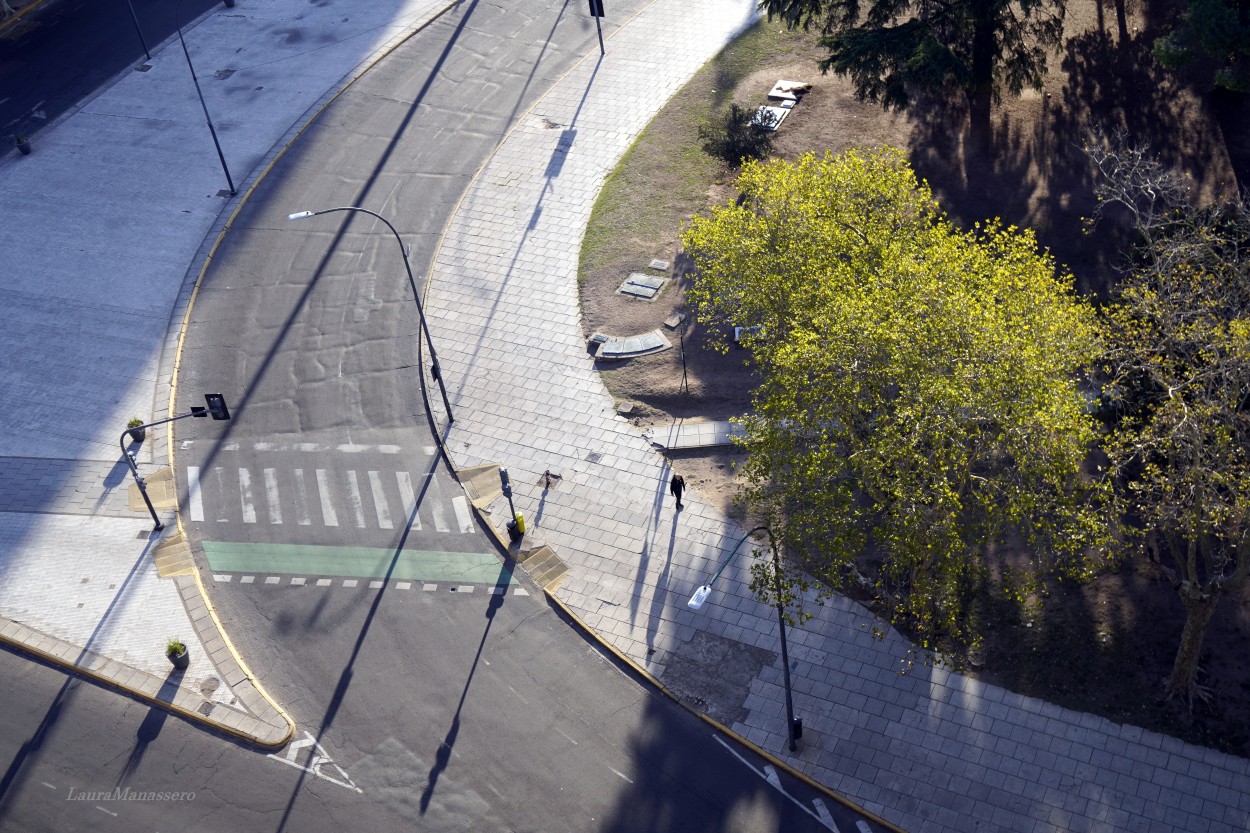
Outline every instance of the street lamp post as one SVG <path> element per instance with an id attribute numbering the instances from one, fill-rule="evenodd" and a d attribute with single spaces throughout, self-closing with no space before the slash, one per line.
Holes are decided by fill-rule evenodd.
<path id="1" fill-rule="evenodd" d="M 156 426 L 191 417 L 199 418 L 211 416 L 216 420 L 227 420 L 231 419 L 228 407 L 221 393 L 205 394 L 206 406 L 192 406 L 188 413 L 129 428 L 121 434 L 120 440 L 121 450 L 148 510 L 154 522 L 154 529 L 158 531 L 164 528 L 148 495 L 145 480 L 140 476 L 136 462 L 132 454 L 126 447 L 126 440 L 131 432 Z"/>
<path id="2" fill-rule="evenodd" d="M 786 633 L 785 612 L 781 589 L 781 572 L 779 556 L 774 537 L 770 528 L 766 526 L 758 526 L 749 531 L 735 544 L 708 583 L 698 587 L 688 603 L 688 608 L 699 611 L 709 597 L 714 583 L 735 555 L 743 543 L 756 533 L 762 531 L 767 533 L 773 558 L 776 601 L 780 636 L 780 642 L 787 720 L 787 731 L 788 747 L 791 752 L 796 751 L 797 741 L 802 735 L 802 720 L 794 717 L 790 671 Z"/>
<path id="3" fill-rule="evenodd" d="M 290 214 L 287 219 L 296 220 L 336 212 L 359 212 L 372 216 L 385 224 L 394 236 L 399 246 L 408 278 L 413 289 L 421 327 L 430 350 L 432 364 L 431 371 L 439 386 L 443 402 L 447 411 L 449 424 L 454 422 L 454 416 L 447 393 L 435 349 L 424 314 L 420 291 L 416 284 L 409 260 L 408 252 L 399 233 L 390 221 L 380 214 L 366 208 L 351 206 L 343 206 L 311 211 L 302 211 Z"/>

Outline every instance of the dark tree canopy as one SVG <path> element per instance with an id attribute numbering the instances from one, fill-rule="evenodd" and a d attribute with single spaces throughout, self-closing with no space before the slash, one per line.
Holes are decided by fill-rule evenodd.
<path id="1" fill-rule="evenodd" d="M 990 108 L 1006 92 L 1018 96 L 1027 86 L 1039 90 L 1047 65 L 1047 54 L 1061 45 L 1066 0 L 873 0 L 865 6 L 858 0 L 761 0 L 760 9 L 791 27 L 818 28 L 830 56 L 819 63 L 822 71 L 852 78 L 858 98 L 895 110 L 908 107 L 916 91 L 962 92 L 970 105 L 973 142 L 988 141 Z"/>
<path id="2" fill-rule="evenodd" d="M 1154 55 L 1165 67 L 1178 68 L 1200 62 L 1210 63 L 1213 74 L 1212 81 L 1215 86 L 1239 92 L 1250 92 L 1250 2 L 1246 0 L 1190 0 L 1185 14 L 1179 26 L 1154 43 Z"/>

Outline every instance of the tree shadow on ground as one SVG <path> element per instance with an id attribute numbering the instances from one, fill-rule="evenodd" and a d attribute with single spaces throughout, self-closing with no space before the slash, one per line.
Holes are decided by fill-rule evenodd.
<path id="1" fill-rule="evenodd" d="M 1153 61 L 1150 51 L 1153 35 L 1137 34 L 1122 42 L 1105 30 L 1094 29 L 1068 39 L 1061 63 L 1062 72 L 1044 93 L 1030 93 L 997 109 L 991 151 L 982 157 L 965 152 L 963 127 L 967 110 L 959 100 L 920 99 L 912 111 L 914 127 L 908 144 L 916 172 L 927 180 L 944 209 L 963 227 L 993 217 L 1037 232 L 1039 244 L 1075 274 L 1077 291 L 1104 298 L 1118 276 L 1122 252 L 1133 242 L 1123 224 L 1105 221 L 1088 234 L 1082 219 L 1095 212 L 1094 173 L 1080 147 L 1093 129 L 1125 131 L 1130 142 L 1145 142 L 1164 161 L 1191 179 L 1198 195 L 1204 200 L 1226 188 L 1234 179 L 1223 137 L 1213 128 L 1209 106 Z"/>
<path id="2" fill-rule="evenodd" d="M 1166 701 L 1163 687 L 1184 622 L 1184 610 L 1170 585 L 1151 563 L 1128 559 L 1086 586 L 1053 580 L 1047 582 L 1041 605 L 1026 612 L 1008 602 L 987 600 L 987 620 L 995 622 L 985 641 L 982 666 L 971 668 L 971 675 L 1009 690 L 1079 711 L 1093 711 L 1117 723 L 1131 724 L 1238 755 L 1250 753 L 1250 726 L 1245 706 L 1250 690 L 1250 675 L 1238 660 L 1246 637 L 1244 617 L 1239 616 L 1237 599 L 1224 600 L 1212 621 L 1201 660 L 1203 682 L 1214 691 L 1213 701 L 1188 714 L 1183 703 Z"/>

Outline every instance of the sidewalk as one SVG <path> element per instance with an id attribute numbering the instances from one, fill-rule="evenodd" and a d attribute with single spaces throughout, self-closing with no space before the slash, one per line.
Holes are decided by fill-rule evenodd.
<path id="1" fill-rule="evenodd" d="M 547 543 L 569 567 L 554 593 L 604 640 L 711 716 L 850 799 L 910 831 L 1245 831 L 1250 828 L 1250 763 L 926 668 L 898 675 L 908 645 L 895 634 L 876 641 L 863 609 L 839 599 L 790 634 L 796 710 L 806 729 L 797 755 L 786 755 L 775 612 L 750 596 L 747 558 L 732 561 L 702 612 L 689 611 L 685 602 L 743 533 L 690 492 L 680 517 L 672 512 L 665 459 L 614 409 L 585 352 L 575 280 L 581 235 L 602 181 L 647 121 L 707 58 L 751 18 L 753 0 L 655 2 L 558 84 L 505 140 L 465 197 L 442 242 L 426 308 L 457 415 L 448 444 L 458 467 L 502 462 L 511 469 L 517 508 L 528 514 L 545 499 L 529 543 Z M 264 743 L 280 743 L 290 724 L 261 694 L 225 640 L 192 576 L 161 577 L 152 560 L 151 522 L 122 508 L 125 472 L 116 465 L 118 433 L 131 416 L 163 418 L 187 291 L 232 208 L 179 50 L 164 46 L 145 72 L 128 73 L 101 95 L 35 138 L 35 155 L 0 163 L 9 221 L 0 226 L 0 342 L 23 363 L 0 379 L 7 411 L 0 452 L 0 636 L 145 697 L 177 703 L 180 712 Z M 240 190 L 348 76 L 444 5 L 416 0 L 358 4 L 349 25 L 327 7 L 296 0 L 243 1 L 187 30 L 188 41 Z M 174 676 L 160 652 L 166 635 L 191 642 L 192 672 Z M 146 474 L 170 458 L 160 430 L 139 454 Z M 316 34 L 332 42 L 306 54 L 297 47 Z M 561 472 L 560 484 L 542 493 L 543 471 Z M 187 164 L 186 147 L 203 154 L 202 165 Z"/>
<path id="2" fill-rule="evenodd" d="M 151 421 L 167 417 L 174 360 L 188 293 L 212 243 L 241 198 L 230 198 L 181 49 L 175 39 L 152 49 L 152 56 L 32 138 L 33 154 L 22 158 L 12 149 L 0 162 L 0 192 L 5 195 L 5 223 L 0 225 L 0 350 L 11 359 L 0 381 L 6 416 L 0 435 L 0 639 L 145 699 L 164 702 L 181 714 L 264 745 L 283 745 L 293 728 L 282 711 L 266 698 L 223 634 L 195 575 L 179 568 L 174 513 L 162 512 L 167 529 L 155 536 L 147 513 L 126 506 L 131 476 L 120 459 L 119 437 L 131 416 Z M 263 167 L 341 86 L 446 7 L 449 0 L 388 0 L 364 4 L 347 19 L 331 5 L 291 0 L 242 1 L 233 10 L 219 6 L 183 31 L 240 196 Z M 145 477 L 171 462 L 164 429 L 156 429 L 136 453 Z M 187 672 L 173 672 L 162 651 L 170 636 L 187 642 L 192 661 Z M 197 421 L 193 430 L 212 432 L 213 424 Z M 155 558 L 162 543 L 171 555 Z"/>
<path id="3" fill-rule="evenodd" d="M 737 557 L 699 613 L 685 607 L 691 593 L 710 576 L 743 532 L 688 492 L 686 509 L 677 516 L 667 495 L 668 466 L 646 438 L 618 416 L 585 351 L 578 304 L 577 267 L 582 234 L 601 182 L 647 121 L 717 46 L 744 23 L 753 3 L 734 0 L 654 4 L 608 41 L 606 58 L 590 57 L 550 92 L 505 140 L 467 194 L 441 245 L 426 310 L 458 415 L 447 444 L 458 467 L 500 462 L 511 470 L 516 507 L 529 517 L 540 504 L 526 546 L 548 545 L 570 567 L 555 595 L 612 646 L 735 731 L 875 813 L 913 833 L 1117 831 L 1245 831 L 1250 829 L 1250 762 L 1010 693 L 954 674 L 920 666 L 901 676 L 908 645 L 895 633 L 877 641 L 865 611 L 846 599 L 832 602 L 790 635 L 796 713 L 806 724 L 798 754 L 788 756 L 775 611 L 755 601 L 749 590 L 749 558 Z M 558 487 L 543 491 L 541 474 L 547 470 L 563 475 Z M 494 522 L 501 529 L 508 509 L 496 502 Z"/>

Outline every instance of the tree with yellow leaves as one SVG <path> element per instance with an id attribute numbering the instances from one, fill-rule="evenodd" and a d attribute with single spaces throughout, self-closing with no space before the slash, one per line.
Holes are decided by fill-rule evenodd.
<path id="1" fill-rule="evenodd" d="M 948 221 L 898 149 L 883 149 L 744 165 L 738 184 L 742 197 L 695 220 L 682 240 L 697 269 L 689 297 L 700 323 L 725 332 L 731 324 L 748 328 L 742 341 L 763 375 L 746 426 L 745 500 L 753 512 L 774 521 L 798 575 L 811 575 L 833 589 L 847 589 L 852 582 L 871 588 L 883 616 L 907 628 L 923 647 L 941 650 L 967 648 L 978 640 L 971 604 L 989 586 L 1022 599 L 1045 573 L 1087 578 L 1098 564 L 1104 483 L 1084 473 L 1096 427 L 1078 378 L 1101 350 L 1094 315 L 1029 232 L 991 222 L 961 232 Z M 1007 544 L 1024 555 L 1008 564 L 994 557 Z"/>

